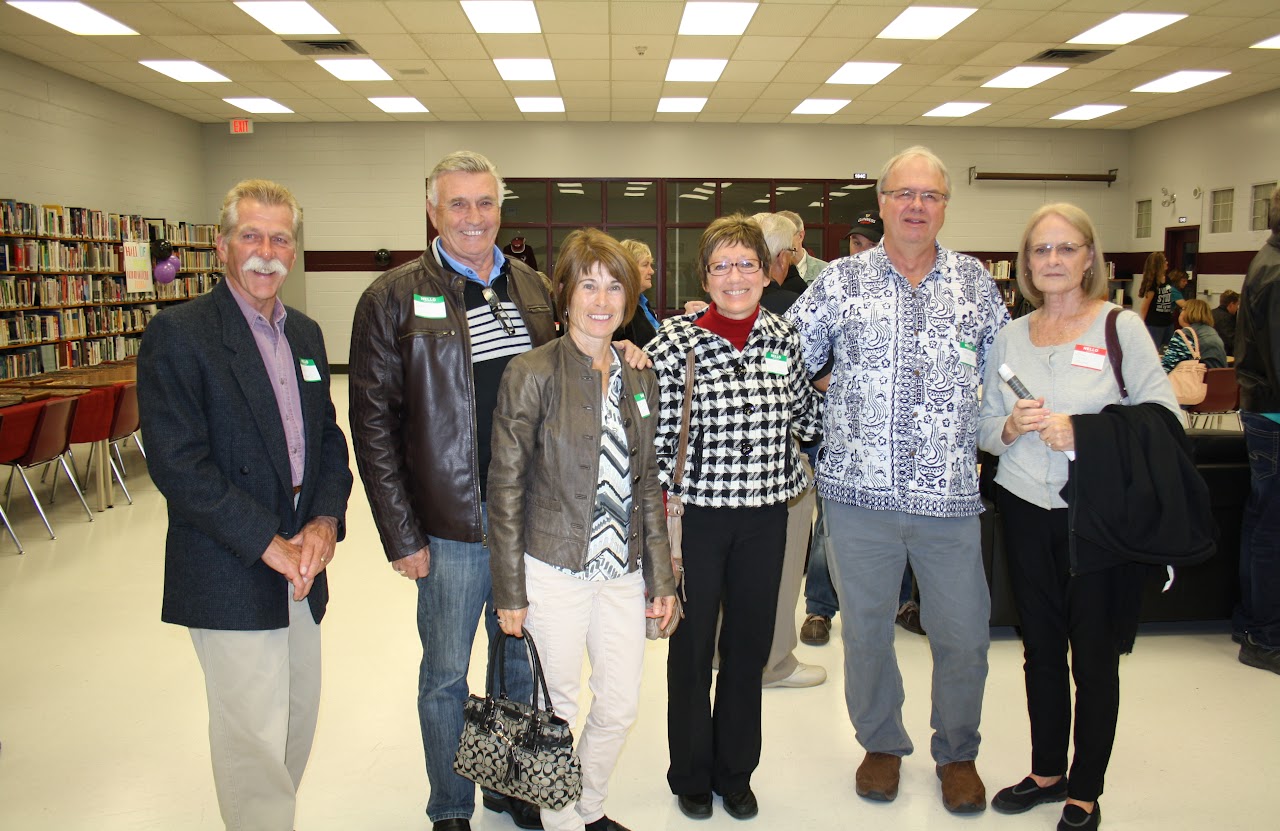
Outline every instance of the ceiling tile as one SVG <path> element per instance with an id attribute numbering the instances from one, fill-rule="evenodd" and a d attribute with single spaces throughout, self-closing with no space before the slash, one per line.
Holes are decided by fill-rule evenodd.
<path id="1" fill-rule="evenodd" d="M 506 83 L 502 81 L 462 80 L 453 80 L 453 85 L 464 98 L 511 98 L 512 94 Z"/>
<path id="2" fill-rule="evenodd" d="M 604 35 L 610 32 L 610 7 L 608 3 L 600 2 L 563 2 L 559 0 L 539 0 L 536 5 L 537 13 L 544 34 L 554 33 L 558 35 L 573 34 L 593 34 Z"/>
<path id="3" fill-rule="evenodd" d="M 609 98 L 611 94 L 611 83 L 607 80 L 566 80 L 562 78 L 558 84 L 566 101 L 570 98 Z M 604 77 L 602 74 L 594 77 Z"/>
<path id="4" fill-rule="evenodd" d="M 786 64 L 785 61 L 739 60 L 735 59 L 729 62 L 720 79 L 721 83 L 728 82 L 766 82 L 774 79 Z"/>
<path id="5" fill-rule="evenodd" d="M 821 36 L 807 38 L 795 55 L 808 61 L 830 61 L 842 64 L 867 45 L 870 39 L 837 38 Z"/>
<path id="6" fill-rule="evenodd" d="M 665 79 L 667 65 L 667 61 L 647 60 L 614 60 L 611 64 L 611 78 L 615 81 L 661 81 Z"/>
<path id="7" fill-rule="evenodd" d="M 755 36 L 747 36 L 739 39 L 731 56 L 738 59 L 783 61 L 797 58 L 808 61 L 813 60 L 823 60 L 802 53 L 796 54 L 809 39 L 802 37 Z"/>
<path id="8" fill-rule="evenodd" d="M 542 34 L 484 34 L 477 36 L 489 56 L 495 58 L 543 58 L 550 57 L 546 42 Z M 469 57 L 481 57 L 481 55 L 473 55 Z"/>
<path id="9" fill-rule="evenodd" d="M 639 35 L 665 35 L 674 37 L 679 27 L 684 7 L 684 2 L 651 2 L 619 3 L 615 2 L 610 4 L 611 33 L 627 32 Z"/>
<path id="10" fill-rule="evenodd" d="M 387 0 L 385 6 L 408 33 L 429 33 L 433 36 L 455 34 L 465 34 L 474 36 L 475 32 L 460 4 L 454 0 Z"/>
<path id="11" fill-rule="evenodd" d="M 608 36 L 585 34 L 546 35 L 546 41 L 549 56 L 553 59 L 609 59 L 611 43 Z"/>
<path id="12" fill-rule="evenodd" d="M 444 59 L 455 59 L 459 60 L 485 58 L 487 54 L 478 37 L 473 34 L 457 34 L 447 35 L 435 33 L 427 34 L 416 33 L 411 36 L 422 46 L 429 58 L 438 61 Z"/>
<path id="13" fill-rule="evenodd" d="M 567 80 L 578 81 L 598 81 L 607 82 L 610 76 L 611 63 L 607 60 L 561 60 L 554 63 L 555 72 L 557 80 L 563 82 Z"/>
<path id="14" fill-rule="evenodd" d="M 771 36 L 806 36 L 822 31 L 822 24 L 830 9 L 829 4 L 765 2 L 758 7 L 745 33 L 748 37 Z"/>
<path id="15" fill-rule="evenodd" d="M 444 79 L 452 81 L 500 81 L 501 77 L 491 60 L 449 60 L 435 60 Z"/>
<path id="16" fill-rule="evenodd" d="M 345 36 L 353 37 L 363 42 L 363 34 L 403 34 L 407 32 L 401 21 L 391 12 L 386 3 L 365 0 L 309 0 L 310 4 L 327 20 Z"/>
<path id="17" fill-rule="evenodd" d="M 736 47 L 741 39 L 732 37 L 692 36 L 676 36 L 670 57 L 677 58 L 704 58 L 727 59 L 733 55 Z"/>
<path id="18" fill-rule="evenodd" d="M 615 60 L 666 60 L 671 57 L 676 37 L 672 36 L 652 35 L 611 35 L 611 57 Z"/>

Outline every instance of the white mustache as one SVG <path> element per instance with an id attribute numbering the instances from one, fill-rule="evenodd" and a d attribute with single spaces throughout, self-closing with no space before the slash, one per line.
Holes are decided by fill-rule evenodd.
<path id="1" fill-rule="evenodd" d="M 288 270 L 279 259 L 274 258 L 269 261 L 257 255 L 253 255 L 244 264 L 243 268 L 249 271 L 253 271 L 261 273 L 272 273 L 287 277 Z"/>

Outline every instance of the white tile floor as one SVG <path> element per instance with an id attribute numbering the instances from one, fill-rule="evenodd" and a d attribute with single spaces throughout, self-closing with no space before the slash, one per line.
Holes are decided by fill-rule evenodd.
<path id="1" fill-rule="evenodd" d="M 6 831 L 208 831 L 221 828 L 208 765 L 205 704 L 199 668 L 186 631 L 158 621 L 166 511 L 135 450 L 128 455 L 135 505 L 122 501 L 89 524 L 77 502 L 62 496 L 51 514 L 60 538 L 50 542 L 29 503 L 15 496 L 12 512 L 28 553 L 18 556 L 6 535 L 0 545 L 0 827 Z M 1279 828 L 1271 801 L 1280 753 L 1280 677 L 1240 665 L 1224 627 L 1145 632 L 1123 667 L 1123 710 L 1104 806 L 1106 828 L 1148 831 Z M 359 483 L 348 512 L 349 534 L 332 568 L 332 600 L 324 626 L 325 683 L 317 741 L 303 787 L 297 826 L 304 831 L 369 831 L 430 828 L 424 814 L 426 787 L 415 707 L 417 660 L 414 590 L 386 566 Z M 919 750 L 904 763 L 901 794 L 894 804 L 869 804 L 853 794 L 852 773 L 862 756 L 844 711 L 838 617 L 831 646 L 800 648 L 799 659 L 825 666 L 832 677 L 823 687 L 764 691 L 765 754 L 754 782 L 762 810 L 750 829 L 1053 829 L 1059 812 L 1046 806 L 1016 818 L 993 813 L 954 819 L 942 809 L 928 748 L 929 660 L 926 640 L 901 632 L 898 646 L 907 688 L 906 721 Z M 709 823 L 693 824 L 679 813 L 666 789 L 664 644 L 650 644 L 641 715 L 615 775 L 609 813 L 636 831 L 738 828 L 720 809 Z M 992 792 L 1023 777 L 1029 757 L 1019 644 L 1006 629 L 993 642 L 979 768 Z M 472 825 L 477 831 L 514 828 L 508 820 L 480 811 Z M 345 423 L 346 382 L 334 383 L 341 424 Z M 483 684 L 481 649 L 470 673 L 474 690 Z"/>

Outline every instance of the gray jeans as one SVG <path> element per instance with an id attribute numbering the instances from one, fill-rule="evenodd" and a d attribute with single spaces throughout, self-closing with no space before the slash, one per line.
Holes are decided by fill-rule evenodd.
<path id="1" fill-rule="evenodd" d="M 868 751 L 908 756 L 914 748 L 902 722 L 903 686 L 894 648 L 895 618 L 904 567 L 910 562 L 920 588 L 922 624 L 927 632 L 934 663 L 932 680 L 931 753 L 938 765 L 976 758 L 980 742 L 979 726 L 988 664 L 990 597 L 981 559 L 979 517 L 941 518 L 861 508 L 828 500 L 824 506 L 832 574 L 842 614 L 847 706 L 859 743 Z"/>

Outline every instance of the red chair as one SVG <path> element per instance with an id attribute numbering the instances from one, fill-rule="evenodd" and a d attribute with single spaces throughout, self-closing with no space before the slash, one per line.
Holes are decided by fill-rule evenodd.
<path id="1" fill-rule="evenodd" d="M 20 457 L 31 444 L 31 440 L 39 415 L 43 408 L 42 402 L 13 405 L 0 411 L 0 464 L 8 464 Z M 20 555 L 25 551 L 4 510 L 0 507 L 0 516 L 9 534 L 13 539 Z"/>
<path id="2" fill-rule="evenodd" d="M 76 478 L 67 463 L 65 455 L 70 445 L 71 426 L 77 402 L 76 398 L 50 398 L 42 403 L 29 446 L 23 454 L 8 462 L 12 469 L 6 489 L 6 509 L 11 498 L 13 471 L 18 472 L 53 540 L 57 538 L 31 483 L 26 476 L 25 470 L 55 461 L 61 465 L 85 509 L 90 521 L 94 518 Z M 57 472 L 55 468 L 54 476 L 56 483 Z"/>
<path id="3" fill-rule="evenodd" d="M 136 381 L 116 385 L 118 391 L 114 416 L 110 430 L 109 447 L 115 454 L 117 460 L 110 460 L 118 482 L 131 505 L 132 500 L 124 481 L 125 467 L 119 445 L 132 438 L 145 459 L 145 450 L 137 435 L 140 425 L 140 414 L 138 402 Z M 119 468 L 115 465 L 119 460 Z"/>
<path id="4" fill-rule="evenodd" d="M 1239 426 L 1239 388 L 1234 367 L 1207 369 L 1204 378 L 1207 388 L 1206 398 L 1201 403 L 1187 408 L 1191 427 L 1196 427 L 1199 417 L 1204 417 L 1206 426 L 1212 416 L 1220 419 L 1223 415 L 1235 415 Z"/>
<path id="5" fill-rule="evenodd" d="M 78 444 L 104 442 L 109 441 L 118 387 L 112 385 L 92 388 L 79 397 L 72 424 L 70 441 L 72 445 Z M 66 455 L 70 461 L 72 471 L 78 473 L 72 448 L 68 448 Z M 88 482 L 91 468 L 87 465 L 82 482 Z M 53 485 L 53 494 L 56 499 L 57 478 L 55 474 Z M 89 460 L 91 464 L 93 454 L 91 449 Z"/>

